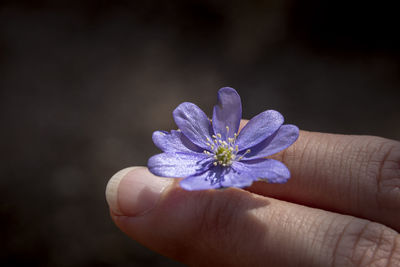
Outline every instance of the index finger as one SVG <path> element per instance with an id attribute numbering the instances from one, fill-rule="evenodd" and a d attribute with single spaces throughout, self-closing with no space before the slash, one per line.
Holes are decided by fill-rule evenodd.
<path id="1" fill-rule="evenodd" d="M 385 224 L 399 231 L 400 223 L 400 142 L 379 137 L 354 135 L 345 135 L 300 131 L 299 139 L 289 148 L 271 157 L 284 162 L 291 172 L 291 178 L 288 183 L 271 185 L 264 182 L 255 183 L 247 190 L 260 194 L 301 204 L 365 218 Z M 247 123 L 243 120 L 242 125 Z"/>

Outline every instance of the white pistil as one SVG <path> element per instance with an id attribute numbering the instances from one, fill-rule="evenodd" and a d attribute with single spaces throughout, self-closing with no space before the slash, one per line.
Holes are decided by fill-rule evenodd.
<path id="1" fill-rule="evenodd" d="M 210 152 L 206 150 L 204 150 L 203 153 L 209 156 L 210 156 L 214 155 Z"/>
<path id="2" fill-rule="evenodd" d="M 238 162 L 239 161 L 247 154 L 251 152 L 250 148 L 249 150 L 248 148 L 245 153 L 238 158 Z"/>

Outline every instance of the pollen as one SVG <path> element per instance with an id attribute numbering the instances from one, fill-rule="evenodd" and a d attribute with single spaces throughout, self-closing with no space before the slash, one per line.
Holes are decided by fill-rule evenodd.
<path id="1" fill-rule="evenodd" d="M 228 137 L 227 140 L 223 140 L 221 133 L 217 133 L 212 136 L 213 141 L 208 138 L 206 144 L 211 148 L 208 150 L 204 150 L 204 154 L 213 158 L 213 165 L 216 166 L 220 165 L 223 167 L 227 167 L 232 165 L 234 161 L 238 161 L 242 159 L 247 153 L 251 153 L 249 149 L 242 155 L 239 157 L 236 156 L 239 151 L 239 147 L 235 143 L 238 135 L 234 132 L 234 137 Z M 230 127 L 226 126 L 226 135 L 230 134 L 229 133 L 229 128 Z"/>
<path id="2" fill-rule="evenodd" d="M 223 166 L 228 166 L 232 165 L 235 156 L 229 148 L 224 145 L 225 146 L 219 146 L 215 154 L 216 158 L 216 162 Z"/>

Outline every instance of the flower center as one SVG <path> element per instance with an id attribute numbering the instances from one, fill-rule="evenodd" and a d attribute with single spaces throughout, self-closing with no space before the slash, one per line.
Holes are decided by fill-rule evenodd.
<path id="1" fill-rule="evenodd" d="M 235 160 L 236 155 L 234 151 L 230 149 L 230 147 L 219 146 L 216 151 L 214 156 L 215 162 L 213 162 L 224 166 L 230 166 L 233 162 L 234 158 Z"/>
<path id="2" fill-rule="evenodd" d="M 237 158 L 237 154 L 239 151 L 238 145 L 235 144 L 237 137 L 237 133 L 234 133 L 234 138 L 227 138 L 227 141 L 223 140 L 221 134 L 217 133 L 217 134 L 212 136 L 213 140 L 207 139 L 208 143 L 206 144 L 210 147 L 209 151 L 205 150 L 204 153 L 214 159 L 213 166 L 221 165 L 224 167 L 231 166 L 235 160 L 238 161 L 242 159 L 244 155 L 250 152 L 249 148 L 244 154 Z M 227 125 L 227 135 L 229 132 L 229 128 Z"/>

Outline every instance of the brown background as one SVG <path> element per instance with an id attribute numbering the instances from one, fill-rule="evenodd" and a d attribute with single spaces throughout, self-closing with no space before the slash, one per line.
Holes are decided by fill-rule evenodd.
<path id="1" fill-rule="evenodd" d="M 201 1 L 76 1 L 16 1 L 0 1 L 0 133 L 1 169 L 0 192 L 1 232 L 0 259 L 3 266 L 25 265 L 40 266 L 180 266 L 175 262 L 159 256 L 124 236 L 111 222 L 103 192 L 109 177 L 119 169 L 133 165 L 145 165 L 148 157 L 158 152 L 151 140 L 151 132 L 159 129 L 168 130 L 174 127 L 171 112 L 178 104 L 185 101 L 195 102 L 209 114 L 221 86 L 232 86 L 238 90 L 243 100 L 244 117 L 249 118 L 266 109 L 278 109 L 288 121 L 308 130 L 352 134 L 372 134 L 400 140 L 399 63 L 398 15 L 395 8 L 384 1 L 373 4 L 339 1 Z"/>

